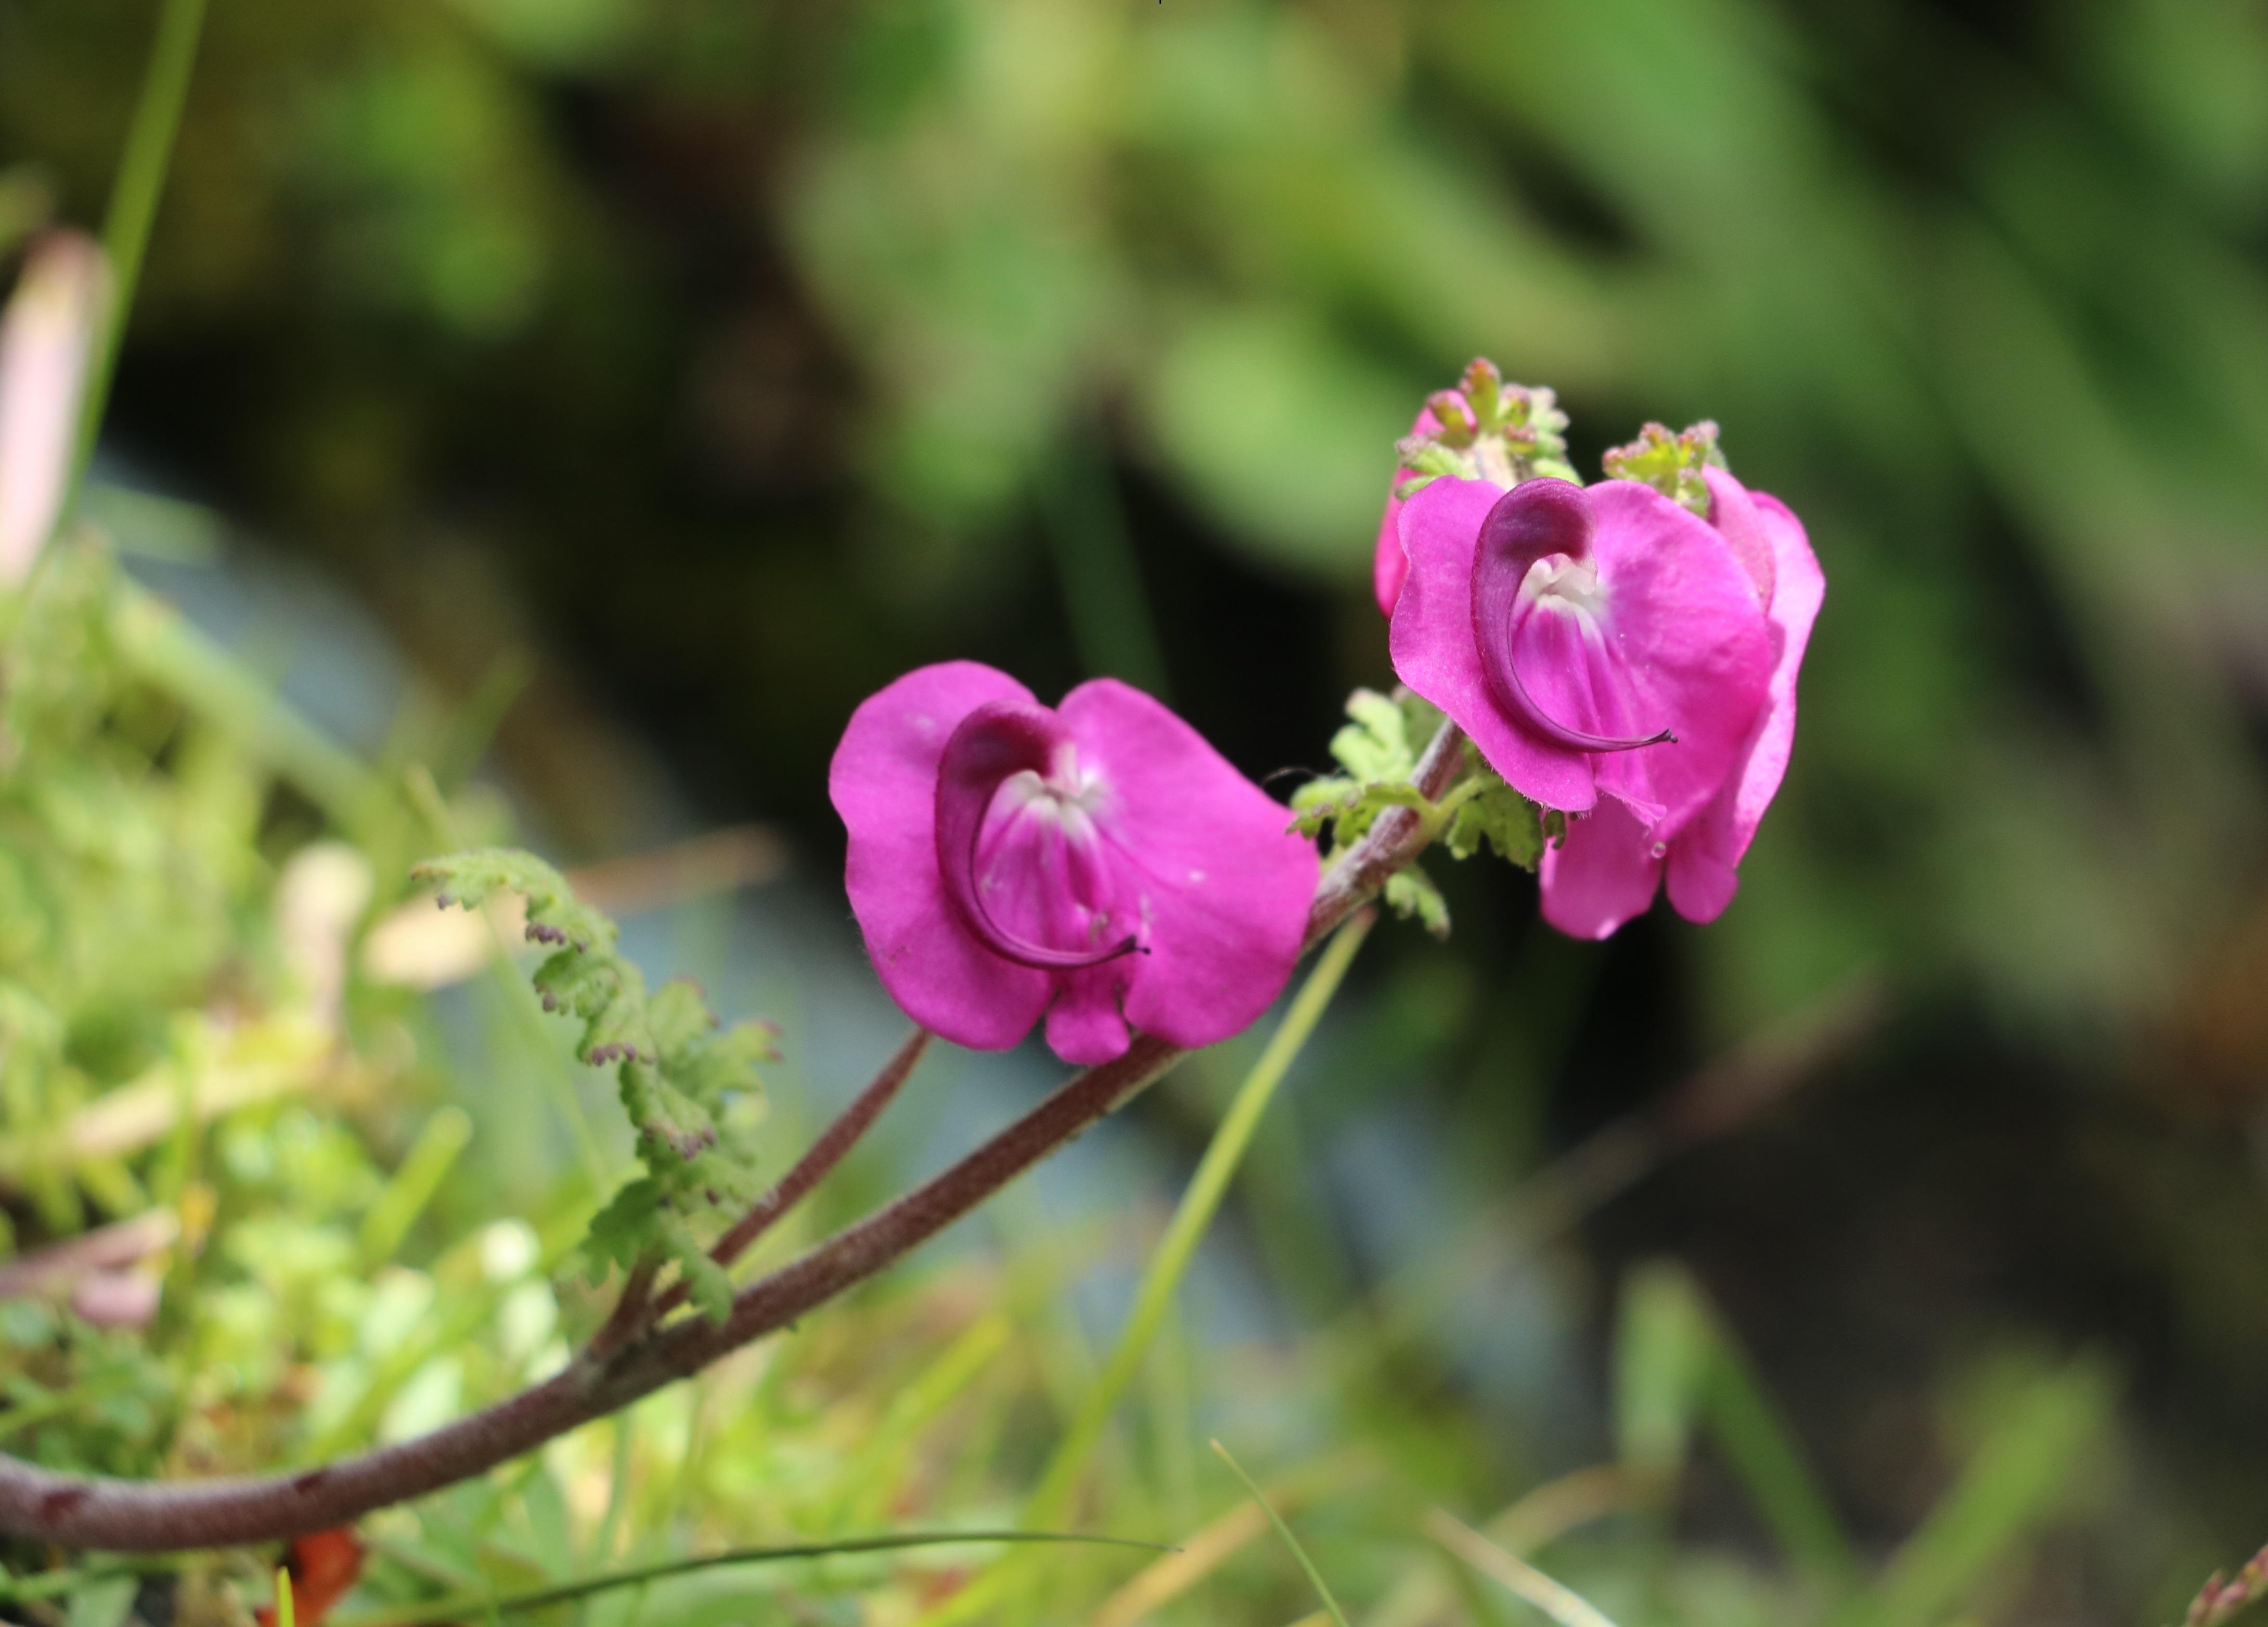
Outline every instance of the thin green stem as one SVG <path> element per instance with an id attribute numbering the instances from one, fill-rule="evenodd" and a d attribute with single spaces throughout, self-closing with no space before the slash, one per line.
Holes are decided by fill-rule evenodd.
<path id="1" fill-rule="evenodd" d="M 72 482 L 74 495 L 82 482 L 104 414 L 121 348 L 125 322 L 133 304 L 151 230 L 170 164 L 202 34 L 208 0 L 161 0 L 157 33 L 106 217 L 102 242 L 113 276 L 112 296 L 81 399 L 78 440 Z"/>
<path id="2" fill-rule="evenodd" d="M 1349 1627 L 1348 1621 L 1319 1570 L 1263 1491 L 1219 1440 L 1213 1439 L 1210 1446 L 1242 1484 L 1294 1557 L 1322 1601 L 1335 1627 Z"/>
<path id="3" fill-rule="evenodd" d="M 1032 1524 L 1060 1519 L 1112 1413 L 1147 1355 L 1203 1238 L 1209 1228 L 1273 1095 L 1336 991 L 1375 917 L 1366 909 L 1351 918 L 1329 944 L 1263 1051 L 1244 1079 L 1151 1259 L 1123 1333 L 1023 1510 Z"/>
<path id="4" fill-rule="evenodd" d="M 714 1555 L 672 1560 L 516 1594 L 473 1593 L 422 1602 L 335 1613 L 327 1619 L 330 1627 L 409 1627 L 460 1620 L 480 1613 L 512 1614 L 563 1604 L 618 1587 L 637 1586 L 719 1566 L 811 1559 L 924 1547 L 981 1543 L 1066 1543 L 1127 1547 L 1155 1552 L 1172 1551 L 1167 1545 L 1123 1538 L 1071 1533 L 1026 1531 L 974 1530 L 902 1533 L 782 1547 L 740 1549 Z"/>

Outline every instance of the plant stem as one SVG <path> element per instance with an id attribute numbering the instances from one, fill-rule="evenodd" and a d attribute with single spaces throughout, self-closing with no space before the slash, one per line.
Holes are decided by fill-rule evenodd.
<path id="1" fill-rule="evenodd" d="M 901 1090 L 924 1055 L 931 1037 L 927 1030 L 917 1028 L 873 1079 L 770 1190 L 722 1236 L 710 1252 L 718 1265 L 727 1267 L 828 1174 L 855 1146 Z M 652 1310 L 655 1321 L 684 1301 L 688 1290 L 681 1280 L 666 1292 Z"/>
<path id="2" fill-rule="evenodd" d="M 549 1380 L 427 1435 L 299 1473 L 183 1483 L 151 1483 L 61 1474 L 0 1455 L 0 1530 L 56 1545 L 127 1551 L 221 1546 L 274 1540 L 335 1526 L 477 1475 L 700 1369 L 876 1275 L 1138 1093 L 1181 1058 L 1182 1051 L 1153 1035 L 1139 1034 L 1120 1057 L 1078 1073 L 1016 1121 L 936 1176 L 740 1292 L 725 1322 L 683 1317 L 608 1358 L 585 1352 Z M 1427 835 L 1413 809 L 1388 809 L 1318 884 L 1304 943 L 1312 947 L 1352 914 L 1394 871 L 1418 857 Z M 1420 761 L 1418 786 L 1430 798 L 1440 795 L 1458 767 L 1461 736 L 1446 723 Z"/>
<path id="3" fill-rule="evenodd" d="M 1329 1620 L 1337 1627 L 1349 1627 L 1348 1621 L 1320 1571 L 1264 1492 L 1218 1439 L 1209 1444 L 1247 1491 L 1294 1557 L 1324 1605 Z"/>
<path id="4" fill-rule="evenodd" d="M 158 203 L 168 170 L 195 63 L 206 10 L 206 0 L 162 0 L 156 35 L 106 216 L 102 242 L 113 276 L 110 305 L 81 397 L 78 439 L 72 481 L 74 493 L 82 482 L 106 407 Z"/>
<path id="5" fill-rule="evenodd" d="M 469 1619 L 489 1613 L 519 1613 L 574 1601 L 603 1592 L 719 1567 L 968 1544 L 1023 1543 L 1096 1545 L 1171 1552 L 1162 1544 L 1124 1538 L 1073 1533 L 978 1529 L 910 1532 L 846 1538 L 786 1547 L 739 1549 L 711 1555 L 674 1559 L 514 1594 L 468 1593 L 446 1599 L 342 1612 L 331 1619 L 340 1627 L 408 1627 Z"/>
<path id="6" fill-rule="evenodd" d="M 1352 917 L 1331 940 L 1263 1051 L 1245 1079 L 1209 1145 L 1146 1270 L 1120 1339 L 1088 1393 L 1023 1512 L 1026 1523 L 1049 1523 L 1060 1518 L 1110 1416 L 1149 1350 L 1204 1235 L 1208 1230 L 1275 1092 L 1332 998 L 1376 917 L 1364 910 Z"/>

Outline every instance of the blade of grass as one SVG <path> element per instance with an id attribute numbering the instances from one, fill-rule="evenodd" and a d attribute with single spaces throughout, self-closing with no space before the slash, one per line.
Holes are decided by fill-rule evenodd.
<path id="1" fill-rule="evenodd" d="M 1684 1272 L 1675 1266 L 1646 1265 L 1631 1271 L 1624 1284 L 1614 1347 L 1615 1425 L 1620 1460 L 1633 1475 L 1663 1496 L 1671 1491 L 1690 1451 L 1692 1432 L 1704 1410 L 1716 1336 L 1705 1308 Z"/>
<path id="2" fill-rule="evenodd" d="M 512 1594 L 468 1594 L 435 1601 L 337 1612 L 327 1618 L 327 1627 L 416 1627 L 458 1619 L 473 1613 L 513 1614 L 570 1602 L 618 1587 L 637 1586 L 727 1565 L 774 1563 L 929 1547 L 984 1543 L 1042 1543 L 1087 1544 L 1168 1552 L 1167 1545 L 1132 1539 L 1081 1534 L 984 1529 L 898 1533 L 806 1544 L 737 1549 L 713 1555 L 666 1561 Z"/>
<path id="3" fill-rule="evenodd" d="M 275 1573 L 275 1601 L 274 1610 L 276 1627 L 296 1627 L 296 1601 L 288 1567 L 279 1565 Z"/>
<path id="4" fill-rule="evenodd" d="M 1117 1403 L 1138 1372 L 1272 1095 L 1329 1003 L 1376 916 L 1366 909 L 1353 916 L 1332 938 L 1235 1095 L 1149 1263 L 1118 1342 L 1080 1404 L 1021 1514 L 1025 1524 L 1036 1527 L 1059 1521 Z M 983 1618 L 1027 1572 L 1003 1561 L 921 1618 L 924 1627 L 947 1627 Z"/>
<path id="5" fill-rule="evenodd" d="M 1705 1422 L 1789 1557 L 1837 1597 L 1850 1596 L 1860 1581 L 1859 1561 L 1830 1503 L 1736 1342 L 1688 1270 L 1664 1262 L 1634 1272 L 1625 1288 L 1617 1358 L 1617 1421 L 1625 1466 L 1643 1482 L 1666 1491 L 1683 1460 L 1694 1422 Z"/>
<path id="6" fill-rule="evenodd" d="M 1578 1470 L 1532 1490 L 1479 1527 L 1483 1535 L 1520 1558 L 1535 1552 L 1589 1521 L 1645 1506 L 1651 1487 L 1620 1464 L 1605 1464 Z M 1413 1563 L 1372 1614 L 1369 1627 L 1404 1627 L 1434 1619 L 1450 1602 L 1445 1582 L 1434 1563 Z M 1472 1602 L 1479 1585 L 1462 1568 L 1453 1573 L 1465 1594 L 1462 1601 L 1469 1613 L 1495 1609 L 1492 1594 L 1484 1607 Z"/>
<path id="7" fill-rule="evenodd" d="M 1212 1451 L 1220 1457 L 1261 1508 L 1314 1588 L 1336 1627 L 1350 1627 L 1346 1618 L 1316 1566 L 1256 1483 L 1246 1472 L 1220 1441 L 1214 1439 L 1209 1443 Z"/>
<path id="8" fill-rule="evenodd" d="M 106 408 L 128 314 L 132 307 L 151 230 L 167 173 L 198 49 L 207 0 L 162 0 L 156 34 L 106 215 L 102 243 L 114 278 L 112 301 L 81 397 L 77 450 L 71 485 L 75 495 L 82 481 Z"/>
<path id="9" fill-rule="evenodd" d="M 1958 1477 L 1887 1567 L 1870 1621 L 1889 1627 L 1919 1627 L 1949 1618 L 1979 1576 L 2012 1546 L 2051 1516 L 2068 1495 L 2076 1462 L 2102 1428 L 2113 1403 L 2113 1388 L 2106 1373 L 2094 1362 L 2080 1361 L 2035 1380 L 1985 1437 Z"/>
<path id="10" fill-rule="evenodd" d="M 1172 1552 L 1138 1572 L 1104 1601 L 1086 1621 L 1086 1627 L 1133 1627 L 1202 1582 L 1269 1526 L 1264 1512 L 1248 1502 L 1240 1502 L 1182 1541 Z M 1359 1476 L 1361 1461 L 1351 1453 L 1339 1454 L 1275 1482 L 1272 1497 L 1288 1507 L 1334 1491 Z"/>
<path id="11" fill-rule="evenodd" d="M 1717 1337 L 1708 1374 L 1706 1408 L 1712 1432 L 1790 1557 L 1836 1594 L 1848 1594 L 1859 1587 L 1863 1574 L 1857 1555 L 1830 1502 L 1805 1459 L 1792 1432 L 1754 1374 L 1742 1351 L 1719 1321 L 1709 1314 Z"/>
<path id="12" fill-rule="evenodd" d="M 357 1237 L 365 1266 L 373 1268 L 392 1259 L 416 1220 L 435 1195 L 452 1166 L 471 1140 L 474 1127 L 468 1115 L 460 1108 L 446 1104 L 431 1115 L 394 1174 L 364 1214 Z"/>
<path id="13" fill-rule="evenodd" d="M 1040 1524 L 1059 1519 L 1113 1411 L 1148 1353 L 1199 1244 L 1214 1218 L 1270 1100 L 1329 1005 L 1375 917 L 1367 909 L 1352 917 L 1330 941 L 1263 1052 L 1240 1086 L 1149 1264 L 1120 1338 L 1024 1509 L 1027 1523 Z"/>
<path id="14" fill-rule="evenodd" d="M 1427 1533 L 1462 1561 L 1553 1618 L 1562 1627 L 1616 1627 L 1612 1620 L 1573 1591 L 1508 1552 L 1439 1508 L 1429 1511 L 1425 1522 Z"/>

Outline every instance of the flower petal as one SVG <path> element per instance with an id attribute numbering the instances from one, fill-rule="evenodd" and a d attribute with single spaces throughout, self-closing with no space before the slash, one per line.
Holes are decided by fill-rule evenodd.
<path id="1" fill-rule="evenodd" d="M 849 834 L 845 885 L 878 975 L 895 999 L 917 1021 L 952 1042 L 979 1049 L 1003 1049 L 1020 1042 L 1048 1005 L 1054 982 L 1048 973 L 1007 961 L 987 949 L 961 922 L 944 887 L 937 860 L 935 805 L 939 769 L 946 743 L 964 717 L 989 702 L 1035 702 L 1028 690 L 1005 674 L 974 662 L 950 662 L 916 669 L 867 699 L 854 713 L 831 763 L 828 794 Z"/>
<path id="2" fill-rule="evenodd" d="M 1373 563 L 1373 591 L 1381 613 L 1390 620 L 1408 568 L 1399 536 L 1399 515 L 1403 504 L 1395 492 L 1410 472 L 1398 462 L 1392 473 L 1375 543 Z M 1420 409 L 1411 423 L 1409 438 L 1439 433 L 1441 426 L 1429 406 Z"/>
<path id="3" fill-rule="evenodd" d="M 1389 490 L 1378 530 L 1373 561 L 1373 593 L 1381 615 L 1390 620 L 1409 567 L 1399 536 L 1399 518 L 1404 503 Z"/>
<path id="4" fill-rule="evenodd" d="M 1772 543 L 1751 493 L 1727 470 L 1705 465 L 1702 474 L 1711 497 L 1710 521 L 1724 538 L 1756 587 L 1760 603 L 1769 606 L 1774 594 L 1775 561 Z"/>
<path id="5" fill-rule="evenodd" d="M 1434 480 L 1402 507 L 1401 539 L 1410 568 L 1391 621 L 1390 650 L 1395 671 L 1410 688 L 1438 706 L 1469 736 L 1488 762 L 1513 787 L 1544 806 L 1579 812 L 1589 809 L 1595 799 L 1591 756 L 1535 737 L 1503 714 L 1493 698 L 1472 627 L 1472 574 L 1483 525 L 1504 490 L 1491 482 L 1444 478 Z"/>
<path id="6" fill-rule="evenodd" d="M 1772 554 L 1775 586 L 1768 615 L 1774 660 L 1765 700 L 1722 787 L 1671 846 L 1668 887 L 1674 908 L 1698 924 L 1712 920 L 1728 904 L 1737 885 L 1737 867 L 1784 778 L 1795 729 L 1797 679 L 1808 641 L 1823 600 L 1824 577 L 1800 523 L 1784 504 L 1767 493 L 1749 493 Z"/>
<path id="7" fill-rule="evenodd" d="M 1724 538 L 1712 526 L 1650 487 L 1616 479 L 1585 489 L 1597 521 L 1593 544 L 1602 600 L 1597 623 L 1627 697 L 1630 725 L 1674 731 L 1675 741 L 1594 758 L 1597 786 L 1638 806 L 1663 809 L 1654 839 L 1666 840 L 1698 813 L 1730 773 L 1764 701 L 1773 660 L 1766 619 L 1751 581 Z"/>
<path id="8" fill-rule="evenodd" d="M 1124 967 L 1129 976 L 1123 1017 L 1137 1027 L 1181 1046 L 1207 1045 L 1241 1030 L 1263 1012 L 1285 984 L 1300 952 L 1319 867 L 1313 843 L 1286 831 L 1291 814 L 1222 758 L 1194 729 L 1158 702 L 1117 681 L 1101 678 L 1071 691 L 1058 710 L 1075 738 L 1082 765 L 1092 766 L 1113 793 L 1096 815 L 1126 905 L 1138 913 L 1145 953 L 1071 976 L 1076 981 Z M 1085 1033 L 1092 1015 L 1066 1013 L 1064 1022 Z"/>
<path id="9" fill-rule="evenodd" d="M 1603 939 L 1651 906 L 1663 865 L 1654 851 L 1654 839 L 1645 823 L 1620 798 L 1602 796 L 1594 813 L 1570 821 L 1564 843 L 1546 848 L 1540 865 L 1541 913 L 1551 925 L 1576 939 Z"/>
<path id="10" fill-rule="evenodd" d="M 1131 1040 L 1122 1010 L 1129 976 L 1140 967 L 1139 958 L 1123 958 L 1109 964 L 1060 975 L 1057 998 L 1046 1014 L 1046 1037 L 1050 1049 L 1064 1061 L 1075 1066 L 1087 1066 L 1112 1060 L 1125 1051 Z"/>

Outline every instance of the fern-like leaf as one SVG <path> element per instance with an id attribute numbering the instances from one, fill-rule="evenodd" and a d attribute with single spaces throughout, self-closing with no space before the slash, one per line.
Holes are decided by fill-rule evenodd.
<path id="1" fill-rule="evenodd" d="M 644 975 L 618 950 L 619 929 L 605 914 L 575 899 L 563 876 L 544 861 L 518 850 L 484 850 L 427 862 L 414 873 L 437 889 L 440 904 L 479 908 L 498 892 L 516 893 L 526 901 L 528 939 L 554 947 L 531 976 L 544 1007 L 582 1024 L 576 1053 L 586 1064 L 615 1068 L 620 1099 L 635 1133 L 644 1174 L 622 1187 L 593 1222 L 585 1250 L 586 1267 L 594 1277 L 647 1262 L 675 1262 L 696 1305 L 719 1321 L 730 1311 L 731 1283 L 705 1251 L 700 1220 L 717 1207 L 744 1205 L 757 1191 L 749 1108 L 761 1099 L 760 1064 L 774 1056 L 770 1026 L 749 1021 L 725 1030 L 696 983 L 681 977 L 649 993 Z"/>

